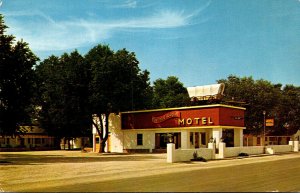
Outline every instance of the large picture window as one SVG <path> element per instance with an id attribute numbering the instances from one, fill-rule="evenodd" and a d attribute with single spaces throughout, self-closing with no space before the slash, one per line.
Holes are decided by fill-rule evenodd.
<path id="1" fill-rule="evenodd" d="M 156 133 L 155 136 L 155 148 L 158 149 L 166 149 L 167 147 L 167 143 L 171 142 L 170 141 L 170 137 L 172 138 L 172 142 L 175 143 L 175 148 L 177 149 L 181 147 L 181 133 L 179 132 L 177 133 Z"/>
<path id="2" fill-rule="evenodd" d="M 137 145 L 143 145 L 143 134 L 137 134 Z"/>

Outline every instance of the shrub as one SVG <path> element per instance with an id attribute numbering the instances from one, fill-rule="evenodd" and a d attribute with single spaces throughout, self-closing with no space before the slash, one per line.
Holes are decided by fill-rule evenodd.
<path id="1" fill-rule="evenodd" d="M 6 148 L 12 148 L 12 147 L 9 143 L 8 145 L 7 143 Z"/>
<path id="2" fill-rule="evenodd" d="M 197 151 L 196 150 L 193 154 L 193 159 L 190 160 L 193 161 L 201 161 L 206 162 L 207 160 L 206 159 L 202 157 L 198 157 Z"/>
<path id="3" fill-rule="evenodd" d="M 197 151 L 196 150 L 193 154 L 193 159 L 197 159 L 198 157 Z"/>
<path id="4" fill-rule="evenodd" d="M 241 154 L 240 152 L 238 156 L 250 156 L 246 153 L 241 152 Z"/>
<path id="5" fill-rule="evenodd" d="M 201 161 L 206 162 L 207 160 L 205 158 L 201 157 L 197 157 L 196 161 Z"/>

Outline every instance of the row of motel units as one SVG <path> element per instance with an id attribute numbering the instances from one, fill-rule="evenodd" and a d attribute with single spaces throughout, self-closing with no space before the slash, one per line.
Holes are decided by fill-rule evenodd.
<path id="1" fill-rule="evenodd" d="M 226 146 L 243 146 L 243 142 L 244 116 L 245 108 L 219 104 L 214 105 L 197 106 L 174 108 L 149 110 L 124 112 L 117 114 L 110 114 L 109 119 L 109 137 L 106 146 L 106 152 L 161 152 L 166 151 L 167 144 L 171 138 L 177 149 L 182 149 L 207 148 L 210 140 L 214 140 L 217 147 L 221 139 L 226 142 Z M 98 152 L 100 140 L 95 128 L 93 128 L 93 151 Z"/>
<path id="2" fill-rule="evenodd" d="M 0 146 L 1 148 L 10 147 L 22 147 L 27 148 L 46 147 L 50 147 L 54 146 L 54 144 L 55 138 L 47 135 L 43 129 L 37 126 L 20 126 L 20 130 L 25 133 L 22 135 L 13 137 L 9 136 L 0 136 Z"/>

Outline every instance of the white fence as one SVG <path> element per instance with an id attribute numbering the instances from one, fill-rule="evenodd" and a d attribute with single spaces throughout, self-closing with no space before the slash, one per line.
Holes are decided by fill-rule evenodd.
<path id="1" fill-rule="evenodd" d="M 189 161 L 194 158 L 193 155 L 196 151 L 198 157 L 201 157 L 206 159 L 207 160 L 215 159 L 219 159 L 239 156 L 240 153 L 245 153 L 249 155 L 270 154 L 280 153 L 287 152 L 298 152 L 299 150 L 299 141 L 291 141 L 290 140 L 289 145 L 278 145 L 258 146 L 236 147 L 226 147 L 225 143 L 219 143 L 218 154 L 216 154 L 215 144 L 209 144 L 209 148 L 191 149 L 176 149 L 175 151 L 175 145 L 173 144 L 168 144 L 167 151 L 167 162 L 171 163 L 176 162 Z"/>
<path id="2" fill-rule="evenodd" d="M 291 145 L 269 145 L 266 147 L 272 148 L 275 152 L 276 153 L 290 152 L 293 151 L 293 146 Z"/>
<path id="3" fill-rule="evenodd" d="M 249 146 L 247 147 L 229 147 L 225 148 L 224 157 L 233 157 L 237 156 L 241 153 L 247 153 L 249 155 L 263 154 L 264 152 L 264 147 L 262 146 Z"/>
<path id="4" fill-rule="evenodd" d="M 272 154 L 276 153 L 291 152 L 293 151 L 293 146 L 291 145 L 269 145 L 265 147 L 263 146 L 256 146 L 238 147 L 228 147 L 224 149 L 224 157 L 235 157 L 239 155 L 241 153 L 245 153 L 249 155 L 257 155 L 267 153 L 269 153 L 269 151 L 265 151 L 271 149 L 273 153 Z"/>

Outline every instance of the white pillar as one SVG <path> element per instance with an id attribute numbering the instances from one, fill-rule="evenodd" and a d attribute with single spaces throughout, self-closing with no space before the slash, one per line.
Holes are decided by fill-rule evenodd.
<path id="1" fill-rule="evenodd" d="M 299 150 L 299 141 L 294 141 L 294 146 L 293 150 L 294 152 L 298 152 Z"/>
<path id="2" fill-rule="evenodd" d="M 225 153 L 226 143 L 222 142 L 220 142 L 219 145 L 219 151 L 218 158 L 220 159 L 225 158 Z"/>
<path id="3" fill-rule="evenodd" d="M 212 154 L 211 159 L 215 159 L 216 157 L 215 152 L 216 154 L 216 144 L 213 142 L 209 142 L 208 145 L 208 149 L 212 149 Z"/>
<path id="4" fill-rule="evenodd" d="M 188 149 L 190 148 L 190 144 L 189 135 L 190 135 L 189 131 L 188 131 L 184 130 L 186 131 L 181 131 L 181 149 Z"/>
<path id="5" fill-rule="evenodd" d="M 175 144 L 173 143 L 168 143 L 167 146 L 167 163 L 174 163 L 175 161 Z"/>
<path id="6" fill-rule="evenodd" d="M 222 128 L 213 128 L 212 132 L 212 136 L 216 141 L 216 146 L 218 147 L 220 140 L 222 137 Z"/>
<path id="7" fill-rule="evenodd" d="M 234 131 L 234 146 L 237 147 L 243 147 L 243 129 L 239 129 L 235 128 Z"/>

